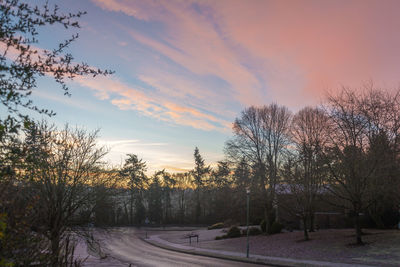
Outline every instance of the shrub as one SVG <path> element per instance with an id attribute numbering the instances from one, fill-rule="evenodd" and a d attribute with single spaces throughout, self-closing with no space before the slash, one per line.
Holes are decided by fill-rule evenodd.
<path id="1" fill-rule="evenodd" d="M 271 227 L 272 228 L 268 229 L 268 234 L 273 234 L 280 233 L 282 231 L 283 227 L 283 225 L 279 223 L 274 221 L 271 225 Z M 266 232 L 267 231 L 266 226 L 266 222 L 267 221 L 263 220 L 260 225 L 262 232 Z"/>
<path id="2" fill-rule="evenodd" d="M 219 229 L 223 228 L 224 227 L 224 223 L 220 222 L 218 223 L 216 223 L 208 227 L 208 230 Z"/>
<path id="3" fill-rule="evenodd" d="M 225 235 L 221 236 L 217 236 L 216 235 L 215 240 L 220 240 L 225 238 Z"/>
<path id="4" fill-rule="evenodd" d="M 232 238 L 239 237 L 241 236 L 241 232 L 239 228 L 236 226 L 232 226 L 228 231 L 227 235 L 225 236 L 228 238 Z"/>
<path id="5" fill-rule="evenodd" d="M 260 224 L 261 230 L 262 232 L 266 232 L 266 221 L 264 220 L 262 220 Z"/>
<path id="6" fill-rule="evenodd" d="M 269 220 L 271 226 L 274 222 L 275 222 L 276 218 L 275 212 L 271 211 L 270 210 L 268 217 L 268 221 Z M 260 224 L 260 225 L 262 232 L 266 232 L 267 230 L 266 224 L 266 220 L 264 219 L 263 219 Z M 267 231 L 270 233 L 270 230 Z"/>
<path id="7" fill-rule="evenodd" d="M 269 234 L 273 234 L 280 233 L 282 230 L 283 229 L 283 225 L 277 222 L 273 222 L 272 226 L 271 224 L 271 230 L 270 228 Z"/>
<path id="8" fill-rule="evenodd" d="M 250 236 L 257 235 L 261 234 L 263 232 L 259 229 L 261 228 L 255 227 L 250 227 L 249 230 L 249 234 Z M 242 235 L 244 236 L 247 235 L 247 229 L 243 229 L 242 231 Z"/>
<path id="9" fill-rule="evenodd" d="M 263 232 L 259 229 L 261 228 L 255 227 L 251 227 L 249 230 L 249 235 L 258 235 L 262 233 Z"/>

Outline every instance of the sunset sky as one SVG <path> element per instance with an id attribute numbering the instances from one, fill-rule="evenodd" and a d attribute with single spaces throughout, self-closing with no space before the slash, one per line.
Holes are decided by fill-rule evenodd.
<path id="1" fill-rule="evenodd" d="M 57 114 L 51 121 L 61 125 L 67 122 L 91 130 L 100 128 L 100 142 L 111 149 L 107 159 L 114 164 L 120 164 L 128 153 L 134 153 L 148 162 L 150 172 L 165 168 L 171 172 L 193 168 L 193 150 L 197 145 L 207 164 L 223 159 L 224 142 L 231 138 L 231 124 L 244 108 L 250 105 L 261 105 L 273 102 L 288 106 L 294 112 L 307 105 L 316 105 L 322 101 L 325 90 L 333 91 L 343 85 L 357 87 L 369 81 L 386 88 L 397 88 L 400 81 L 400 1 L 347 1 L 221 1 L 80 0 L 53 1 L 49 4 L 57 3 L 62 11 L 70 12 L 85 11 L 89 12 L 81 20 L 80 38 L 68 50 L 78 59 L 97 67 L 112 69 L 116 73 L 110 77 L 79 78 L 70 84 L 72 97 L 68 98 L 50 81 L 43 79 L 34 94 L 34 101 L 39 106 L 53 109 Z M 39 47 L 51 49 L 74 32 L 55 27 L 42 30 Z"/>

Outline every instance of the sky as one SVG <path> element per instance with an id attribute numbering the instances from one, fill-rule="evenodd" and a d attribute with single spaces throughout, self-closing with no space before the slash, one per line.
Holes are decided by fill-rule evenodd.
<path id="1" fill-rule="evenodd" d="M 83 61 L 92 66 L 116 71 L 112 76 L 91 78 L 77 78 L 69 84 L 72 96 L 67 98 L 59 87 L 47 79 L 41 79 L 33 95 L 36 105 L 54 110 L 58 114 L 49 120 L 58 125 L 67 123 L 90 130 L 100 129 L 99 144 L 107 146 L 110 151 L 105 159 L 115 165 L 122 164 L 128 153 L 136 154 L 148 163 L 149 174 L 161 168 L 172 172 L 190 170 L 194 165 L 193 152 L 196 145 L 208 165 L 224 158 L 223 145 L 232 135 L 231 124 L 244 108 L 253 105 L 267 105 L 274 102 L 286 106 L 294 112 L 308 105 L 316 105 L 322 102 L 327 91 L 333 93 L 342 86 L 360 88 L 363 83 L 373 81 L 377 86 L 393 90 L 399 86 L 400 60 L 400 1 L 379 0 L 341 1 L 283 1 L 187 0 L 183 1 L 121 0 L 77 0 L 61 1 L 51 0 L 50 4 L 57 4 L 63 12 L 88 11 L 80 20 L 79 38 L 69 49 L 77 61 Z M 41 29 L 39 48 L 50 49 L 56 47 L 58 41 L 64 40 L 75 32 L 54 26 Z"/>

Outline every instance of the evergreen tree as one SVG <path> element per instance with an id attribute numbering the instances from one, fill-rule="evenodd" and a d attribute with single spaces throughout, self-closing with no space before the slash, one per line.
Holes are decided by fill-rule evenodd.
<path id="1" fill-rule="evenodd" d="M 145 172 L 147 170 L 146 163 L 142 159 L 138 159 L 137 155 L 133 154 L 127 154 L 128 157 L 125 161 L 125 163 L 120 173 L 120 174 L 127 182 L 128 187 L 130 191 L 129 200 L 129 224 L 140 223 L 144 220 L 145 216 L 145 208 L 143 202 L 143 192 L 148 182 L 148 178 L 146 177 Z"/>
<path id="2" fill-rule="evenodd" d="M 210 171 L 210 167 L 205 165 L 205 164 L 204 160 L 200 154 L 199 150 L 196 146 L 194 153 L 195 164 L 195 168 L 192 170 L 193 182 L 195 185 L 196 202 L 195 211 L 195 222 L 199 224 L 201 213 L 201 191 L 206 181 L 206 176 Z"/>
<path id="3" fill-rule="evenodd" d="M 162 219 L 162 189 L 158 173 L 156 173 L 153 178 L 148 190 L 148 214 L 150 221 L 158 223 L 160 223 Z"/>

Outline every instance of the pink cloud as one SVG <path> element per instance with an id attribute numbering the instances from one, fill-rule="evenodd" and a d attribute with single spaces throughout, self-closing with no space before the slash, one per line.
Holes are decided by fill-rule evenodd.
<path id="1" fill-rule="evenodd" d="M 148 16 L 144 13 L 140 12 L 140 9 L 135 8 L 134 6 L 130 6 L 130 4 L 129 0 L 128 1 L 124 0 L 118 2 L 111 0 L 92 0 L 95 4 L 99 5 L 101 8 L 117 12 L 122 12 L 128 14 L 128 15 L 136 17 L 143 20 L 148 20 Z"/>
<path id="2" fill-rule="evenodd" d="M 400 28 L 399 1 L 382 1 L 365 0 L 342 1 L 172 1 L 165 1 L 91 0 L 104 9 L 123 13 L 144 21 L 157 21 L 163 24 L 165 32 L 157 36 L 151 36 L 146 33 L 130 29 L 129 34 L 138 42 L 167 57 L 200 77 L 211 75 L 226 81 L 230 86 L 233 98 L 245 105 L 256 104 L 275 101 L 294 107 L 317 102 L 326 89 L 334 89 L 343 85 L 358 86 L 363 82 L 370 79 L 379 82 L 384 81 L 391 85 L 399 83 L 398 74 L 400 70 L 400 35 L 396 32 Z"/>
<path id="3" fill-rule="evenodd" d="M 218 88 L 218 91 L 211 87 L 205 82 L 200 79 L 193 77 L 188 77 L 156 68 L 151 69 L 145 69 L 142 74 L 137 75 L 140 80 L 153 88 L 157 90 L 157 94 L 162 96 L 167 100 L 172 103 L 178 102 L 194 108 L 197 110 L 205 110 L 217 115 L 218 117 L 222 117 L 230 119 L 234 117 L 236 114 L 229 105 L 229 102 L 220 101 L 220 95 L 224 95 L 228 100 L 230 97 L 230 92 L 222 88 Z"/>
<path id="4" fill-rule="evenodd" d="M 118 11 L 142 20 L 151 20 L 160 21 L 166 25 L 166 34 L 158 37 L 163 40 L 152 38 L 132 29 L 128 30 L 131 36 L 137 41 L 147 46 L 169 58 L 197 75 L 204 76 L 210 75 L 215 76 L 229 83 L 232 89 L 234 98 L 241 103 L 250 104 L 255 102 L 259 102 L 260 92 L 259 90 L 261 86 L 257 78 L 242 64 L 241 60 L 232 49 L 227 45 L 213 26 L 213 22 L 200 15 L 193 9 L 190 1 L 177 2 L 169 1 L 162 2 L 148 1 L 126 1 L 112 0 L 108 1 L 96 0 L 91 0 L 96 4 L 105 9 L 112 11 Z"/>
<path id="5" fill-rule="evenodd" d="M 163 96 L 158 94 L 152 94 L 141 88 L 134 88 L 113 78 L 105 77 L 98 77 L 95 79 L 84 77 L 78 77 L 74 80 L 81 85 L 92 89 L 97 97 L 101 99 L 110 99 L 111 103 L 123 110 L 136 110 L 147 116 L 175 124 L 189 126 L 198 129 L 210 131 L 215 130 L 224 132 L 227 131 L 228 122 L 213 115 L 201 111 L 197 109 L 172 102 L 167 99 Z"/>
<path id="6" fill-rule="evenodd" d="M 400 66 L 398 47 L 400 40 L 399 36 L 395 31 L 400 25 L 400 19 L 397 12 L 400 7 L 399 1 L 277 1 L 255 1 L 251 3 L 240 1 L 228 5 L 224 2 L 217 1 L 213 9 L 219 18 L 225 34 L 232 40 L 269 66 L 275 66 L 289 77 L 294 73 L 298 78 L 298 84 L 288 85 L 282 77 L 266 72 L 266 80 L 272 80 L 276 89 L 280 88 L 288 93 L 288 88 L 282 88 L 281 84 L 287 86 L 292 90 L 300 90 L 309 96 L 320 95 L 326 88 L 337 88 L 341 84 L 356 86 L 368 79 L 380 80 L 383 78 L 392 82 L 398 82 L 397 74 Z M 274 92 L 278 98 L 282 96 L 280 91 Z"/>

